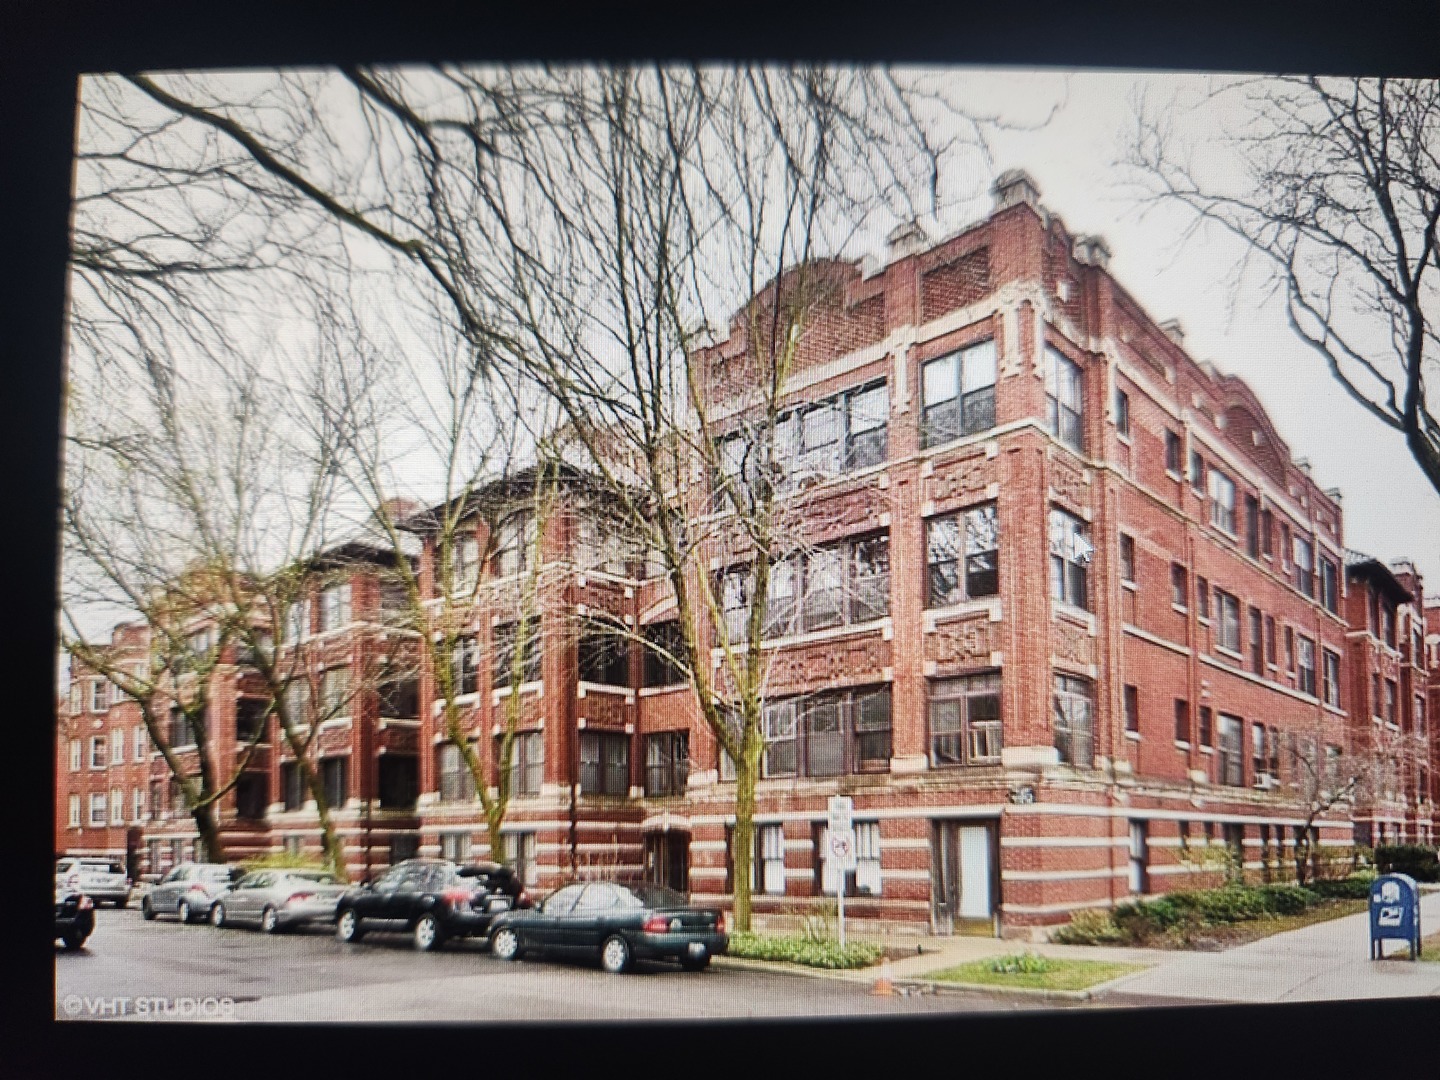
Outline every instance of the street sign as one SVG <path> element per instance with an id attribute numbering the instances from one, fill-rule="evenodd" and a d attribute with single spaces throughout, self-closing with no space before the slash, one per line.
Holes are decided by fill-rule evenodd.
<path id="1" fill-rule="evenodd" d="M 828 799 L 828 827 L 831 833 L 853 829 L 853 798 L 846 796 L 833 796 Z"/>
<path id="2" fill-rule="evenodd" d="M 853 829 L 832 829 L 827 833 L 827 856 L 836 872 L 854 871 L 857 867 L 856 837 Z"/>

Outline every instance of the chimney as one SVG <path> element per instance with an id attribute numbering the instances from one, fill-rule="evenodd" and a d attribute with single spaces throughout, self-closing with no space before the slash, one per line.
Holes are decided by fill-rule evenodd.
<path id="1" fill-rule="evenodd" d="M 1039 190 L 1032 178 L 1022 170 L 1008 170 L 1000 175 L 992 186 L 991 191 L 995 199 L 994 209 L 998 211 L 1023 202 L 1039 211 Z"/>
<path id="2" fill-rule="evenodd" d="M 1343 491 L 1338 487 L 1333 487 L 1324 490 L 1324 494 L 1338 504 L 1343 501 Z"/>
<path id="3" fill-rule="evenodd" d="M 1108 268 L 1111 252 L 1102 236 L 1076 236 L 1073 246 L 1073 254 L 1077 261 L 1103 269 Z"/>
<path id="4" fill-rule="evenodd" d="M 899 225 L 891 231 L 887 237 L 888 249 L 888 261 L 893 262 L 922 251 L 928 244 L 928 237 L 918 221 L 912 220 Z"/>
<path id="5" fill-rule="evenodd" d="M 1184 331 L 1178 319 L 1171 318 L 1159 323 L 1159 328 L 1175 344 L 1183 347 L 1184 341 Z"/>

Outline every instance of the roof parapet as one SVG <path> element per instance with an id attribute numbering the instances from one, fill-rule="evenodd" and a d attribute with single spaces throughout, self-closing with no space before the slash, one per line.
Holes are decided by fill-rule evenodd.
<path id="1" fill-rule="evenodd" d="M 1021 203 L 1025 203 L 1038 211 L 1040 208 L 1038 187 L 1028 173 L 1023 170 L 1016 169 L 1003 172 L 992 185 L 991 192 L 994 197 L 994 209 L 998 211 Z"/>

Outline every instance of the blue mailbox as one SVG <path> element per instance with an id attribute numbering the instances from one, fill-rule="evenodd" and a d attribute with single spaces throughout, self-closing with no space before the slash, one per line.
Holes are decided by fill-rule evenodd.
<path id="1" fill-rule="evenodd" d="M 1389 874 L 1378 878 L 1371 884 L 1369 900 L 1371 960 L 1383 958 L 1383 941 L 1387 939 L 1399 939 L 1409 942 L 1411 960 L 1419 959 L 1421 934 L 1420 922 L 1419 891 L 1414 879 L 1404 874 Z"/>

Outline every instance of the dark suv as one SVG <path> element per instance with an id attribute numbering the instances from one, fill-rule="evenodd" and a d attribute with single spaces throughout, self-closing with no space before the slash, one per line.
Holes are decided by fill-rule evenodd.
<path id="1" fill-rule="evenodd" d="M 336 910 L 337 937 L 344 942 L 356 941 L 371 929 L 412 933 L 416 948 L 425 951 L 436 949 L 451 937 L 488 937 L 491 921 L 501 911 L 530 906 L 530 899 L 511 868 L 493 863 L 459 865 L 445 860 L 413 859 L 395 865 L 372 882 L 347 890 L 339 899 Z"/>

